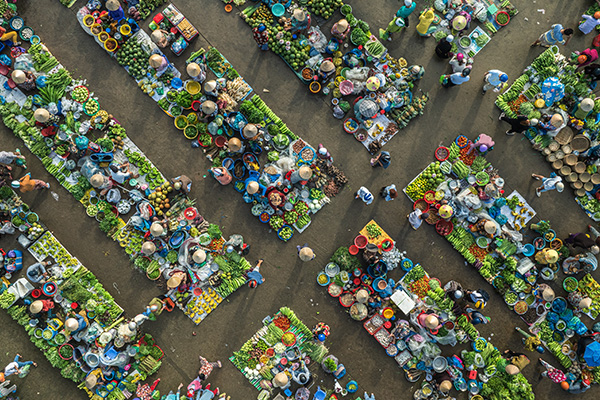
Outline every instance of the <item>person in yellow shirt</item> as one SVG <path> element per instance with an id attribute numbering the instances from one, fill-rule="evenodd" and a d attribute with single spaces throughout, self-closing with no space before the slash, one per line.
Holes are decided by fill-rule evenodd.
<path id="1" fill-rule="evenodd" d="M 434 15 L 433 9 L 430 8 L 425 11 L 419 16 L 419 23 L 416 28 L 417 32 L 422 36 L 426 37 L 430 37 L 433 32 L 436 28 L 431 26 L 435 18 L 435 13 Z"/>

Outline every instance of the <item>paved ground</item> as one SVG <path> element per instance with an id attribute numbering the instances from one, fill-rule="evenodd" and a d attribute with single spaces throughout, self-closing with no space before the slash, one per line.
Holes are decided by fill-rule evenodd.
<path id="1" fill-rule="evenodd" d="M 471 83 L 445 90 L 436 81 L 449 68 L 433 56 L 434 40 L 418 37 L 413 27 L 388 44 L 391 54 L 425 66 L 427 73 L 419 86 L 432 95 L 425 114 L 413 122 L 385 147 L 392 153 L 393 165 L 386 172 L 368 167 L 369 154 L 350 136 L 344 134 L 339 121 L 332 119 L 329 105 L 319 96 L 312 96 L 276 55 L 259 52 L 246 25 L 237 17 L 224 13 L 221 1 L 175 0 L 175 4 L 203 34 L 192 46 L 192 50 L 209 43 L 217 47 L 291 129 L 314 145 L 324 143 L 349 178 L 349 186 L 315 218 L 309 230 L 285 244 L 266 232 L 265 226 L 249 215 L 249 208 L 231 188 L 223 188 L 212 179 L 203 179 L 209 165 L 200 152 L 189 144 L 172 126 L 172 119 L 159 112 L 156 104 L 136 88 L 135 82 L 79 27 L 74 14 L 82 0 L 70 11 L 54 0 L 23 1 L 19 8 L 27 22 L 69 70 L 86 78 L 106 109 L 125 125 L 131 138 L 168 177 L 184 173 L 194 179 L 193 196 L 198 198 L 197 205 L 206 218 L 223 226 L 225 234 L 240 233 L 252 244 L 251 259 L 266 258 L 266 284 L 255 290 L 241 289 L 197 328 L 180 312 L 162 315 L 159 321 L 143 326 L 154 335 L 167 354 L 159 374 L 162 390 L 192 380 L 198 367 L 197 354 L 224 361 L 259 328 L 261 319 L 284 305 L 291 306 L 308 325 L 324 320 L 333 328 L 329 348 L 343 361 L 352 377 L 380 399 L 397 397 L 402 391 L 413 390 L 393 360 L 315 284 L 316 274 L 339 245 L 348 245 L 359 229 L 374 217 L 411 257 L 444 282 L 454 277 L 469 287 L 488 286 L 444 240 L 427 227 L 413 233 L 404 218 L 411 205 L 404 196 L 391 203 L 379 201 L 368 207 L 353 199 L 353 192 L 363 184 L 375 191 L 392 182 L 403 188 L 432 158 L 433 149 L 461 133 L 471 137 L 484 132 L 494 137 L 497 144 L 489 158 L 507 180 L 508 187 L 518 189 L 542 217 L 550 220 L 562 235 L 585 228 L 589 221 L 575 203 L 571 191 L 548 193 L 536 199 L 531 172 L 549 174 L 549 166 L 520 136 L 508 137 L 503 134 L 507 127 L 497 122 L 498 111 L 493 104 L 494 94 L 480 95 L 482 75 L 491 68 L 503 69 L 514 80 L 540 51 L 528 45 L 554 22 L 575 26 L 582 11 L 593 2 L 586 0 L 560 1 L 513 1 L 520 13 L 476 58 Z M 159 291 L 152 283 L 131 268 L 123 251 L 88 221 L 83 208 L 44 171 L 40 162 L 29 156 L 31 174 L 49 180 L 60 197 L 57 204 L 47 191 L 23 196 L 64 245 L 98 276 L 129 316 L 140 311 Z M 0 313 L 1 362 L 6 364 L 16 351 L 40 364 L 20 386 L 22 398 L 81 399 L 84 395 L 50 366 L 5 313 Z M 488 312 L 493 322 L 480 330 L 500 348 L 522 349 L 512 327 L 524 325 L 493 291 Z M 222 370 L 213 372 L 210 380 L 236 399 L 252 399 L 257 393 L 231 364 L 226 361 Z M 386 25 L 398 6 L 397 0 L 347 1 L 375 30 Z M 541 366 L 535 362 L 525 371 L 539 399 L 564 396 L 558 387 L 538 378 Z M 295 255 L 295 245 L 309 243 L 318 256 L 314 261 L 302 265 Z M 1 148 L 23 147 L 4 126 L 0 126 Z M 568 50 L 584 49 L 593 37 L 575 36 Z M 10 248 L 13 243 L 3 238 L 0 245 Z M 592 398 L 598 388 L 579 398 Z M 181 67 L 185 59 L 173 60 Z"/>

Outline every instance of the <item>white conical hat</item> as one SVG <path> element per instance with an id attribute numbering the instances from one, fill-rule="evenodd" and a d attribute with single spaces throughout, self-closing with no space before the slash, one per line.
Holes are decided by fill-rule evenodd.
<path id="1" fill-rule="evenodd" d="M 430 315 L 426 317 L 424 323 L 425 327 L 429 328 L 430 329 L 436 329 L 439 325 L 439 320 L 436 316 L 432 315 Z"/>
<path id="2" fill-rule="evenodd" d="M 26 77 L 25 73 L 21 70 L 15 70 L 11 73 L 11 77 L 14 83 L 15 82 L 17 84 L 21 84 L 25 82 L 26 81 Z"/>
<path id="3" fill-rule="evenodd" d="M 151 33 L 151 37 L 153 41 L 157 43 L 157 42 L 161 41 L 164 37 L 163 31 L 162 33 L 161 30 L 157 29 Z"/>
<path id="4" fill-rule="evenodd" d="M 236 152 L 240 150 L 241 148 L 241 142 L 238 138 L 234 137 L 228 140 L 228 149 L 231 151 Z"/>
<path id="5" fill-rule="evenodd" d="M 505 368 L 505 372 L 509 375 L 516 375 L 520 372 L 519 368 L 515 365 L 511 364 L 507 364 Z"/>
<path id="6" fill-rule="evenodd" d="M 254 181 L 250 181 L 252 182 L 249 182 L 246 188 L 246 190 L 249 194 L 253 194 L 257 193 L 259 189 L 259 185 L 258 182 Z"/>
<path id="7" fill-rule="evenodd" d="M 119 9 L 120 5 L 119 1 L 117 0 L 107 0 L 106 3 L 106 8 L 111 11 L 115 11 Z"/>
<path id="8" fill-rule="evenodd" d="M 90 389 L 90 390 L 94 388 L 95 387 L 97 383 L 97 379 L 96 375 L 92 373 L 87 376 L 85 380 L 85 384 L 86 388 Z"/>
<path id="9" fill-rule="evenodd" d="M 65 326 L 67 330 L 72 332 L 78 329 L 79 328 L 79 324 L 77 320 L 74 318 L 68 318 L 65 322 Z"/>
<path id="10" fill-rule="evenodd" d="M 198 76 L 200 74 L 201 70 L 200 66 L 196 63 L 191 63 L 187 65 L 186 70 L 189 76 L 194 77 Z"/>
<path id="11" fill-rule="evenodd" d="M 91 184 L 94 188 L 98 188 L 104 184 L 105 182 L 105 178 L 102 174 L 98 173 L 96 174 L 95 174 L 90 178 L 90 182 Z"/>
<path id="12" fill-rule="evenodd" d="M 156 251 L 156 247 L 154 243 L 149 241 L 146 241 L 142 246 L 142 250 L 141 248 L 142 253 L 147 255 L 151 255 Z"/>
<path id="13" fill-rule="evenodd" d="M 579 106 L 581 110 L 585 112 L 589 112 L 593 109 L 594 105 L 594 100 L 593 100 L 590 98 L 586 98 L 581 101 L 580 106 Z"/>
<path id="14" fill-rule="evenodd" d="M 300 21 L 304 21 L 306 18 L 306 13 L 304 10 L 297 8 L 299 9 L 294 10 L 292 17 L 297 20 Z"/>
<path id="15" fill-rule="evenodd" d="M 561 114 L 555 113 L 551 118 L 550 124 L 554 126 L 554 127 L 558 127 L 563 124 L 564 120 Z"/>
<path id="16" fill-rule="evenodd" d="M 341 20 L 337 22 L 337 28 L 338 32 L 342 33 L 346 31 L 348 27 L 348 23 L 346 19 L 341 19 Z"/>
<path id="17" fill-rule="evenodd" d="M 280 372 L 275 375 L 275 376 L 273 380 L 273 385 L 280 388 L 285 386 L 288 384 L 289 380 L 288 376 L 284 372 Z"/>
<path id="18" fill-rule="evenodd" d="M 204 91 L 207 92 L 213 92 L 215 89 L 217 85 L 217 84 L 215 80 L 210 80 L 204 83 Z"/>
<path id="19" fill-rule="evenodd" d="M 206 253 L 204 250 L 200 249 L 199 249 L 194 252 L 192 257 L 195 263 L 201 263 L 205 261 L 206 259 Z"/>
<path id="20" fill-rule="evenodd" d="M 169 289 L 173 289 L 178 287 L 181 283 L 182 279 L 179 275 L 173 275 L 167 282 L 167 286 Z"/>
<path id="21" fill-rule="evenodd" d="M 37 122 L 43 123 L 47 122 L 50 118 L 50 114 L 47 109 L 42 108 L 38 108 L 34 113 L 34 117 Z"/>
<path id="22" fill-rule="evenodd" d="M 592 303 L 592 299 L 588 297 L 586 297 L 579 302 L 579 308 L 583 309 L 588 308 L 590 307 Z"/>
<path id="23" fill-rule="evenodd" d="M 548 287 L 542 292 L 542 296 L 545 301 L 553 301 L 555 298 L 555 293 L 553 289 L 549 287 Z"/>
<path id="24" fill-rule="evenodd" d="M 452 388 L 452 383 L 448 380 L 443 380 L 440 385 L 439 390 L 444 393 L 448 393 Z"/>
<path id="25" fill-rule="evenodd" d="M 160 236 L 164 233 L 164 229 L 162 225 L 158 222 L 154 222 L 151 226 L 150 229 L 151 234 L 154 236 Z"/>
<path id="26" fill-rule="evenodd" d="M 305 165 L 301 167 L 300 166 L 299 173 L 300 177 L 305 180 L 307 180 L 311 178 L 312 176 L 312 169 L 309 167 Z"/>
<path id="27" fill-rule="evenodd" d="M 496 226 L 494 222 L 490 220 L 489 220 L 485 222 L 484 227 L 486 233 L 490 234 L 494 234 L 496 231 Z"/>
<path id="28" fill-rule="evenodd" d="M 217 106 L 214 101 L 209 100 L 207 100 L 202 103 L 202 112 L 207 115 L 213 114 L 215 111 Z"/>
<path id="29" fill-rule="evenodd" d="M 356 292 L 355 297 L 357 302 L 364 304 L 367 302 L 369 295 L 367 290 L 365 289 L 361 289 Z"/>
<path id="30" fill-rule="evenodd" d="M 324 72 L 330 72 L 334 70 L 335 68 L 335 66 L 332 61 L 326 60 L 322 62 L 320 66 L 320 70 Z"/>
<path id="31" fill-rule="evenodd" d="M 154 54 L 150 56 L 149 61 L 150 66 L 154 68 L 158 68 L 162 65 L 163 61 L 163 57 L 162 57 L 158 54 Z"/>
<path id="32" fill-rule="evenodd" d="M 32 314 L 36 314 L 42 311 L 43 307 L 43 305 L 42 301 L 38 300 L 32 302 L 29 309 Z"/>
<path id="33" fill-rule="evenodd" d="M 312 249 L 308 247 L 305 247 L 301 249 L 299 253 L 299 258 L 303 261 L 309 261 L 313 259 L 314 257 L 314 253 Z"/>
<path id="34" fill-rule="evenodd" d="M 257 135 L 258 131 L 256 125 L 252 124 L 246 124 L 243 129 L 243 133 L 246 138 L 253 138 Z"/>

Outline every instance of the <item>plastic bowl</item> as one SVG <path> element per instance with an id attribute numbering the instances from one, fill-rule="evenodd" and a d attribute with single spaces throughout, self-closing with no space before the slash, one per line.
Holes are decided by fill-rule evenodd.
<path id="1" fill-rule="evenodd" d="M 276 3 L 278 4 L 274 4 L 271 9 L 272 12 L 275 17 L 282 17 L 285 12 L 285 8 L 282 4 Z"/>

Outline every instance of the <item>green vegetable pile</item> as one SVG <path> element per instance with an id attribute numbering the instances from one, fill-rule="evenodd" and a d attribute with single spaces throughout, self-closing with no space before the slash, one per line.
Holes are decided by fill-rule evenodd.
<path id="1" fill-rule="evenodd" d="M 343 2 L 342 0 L 309 0 L 307 4 L 311 12 L 316 15 L 321 16 L 325 19 L 329 19 L 333 14 L 335 10 L 342 6 Z"/>
<path id="2" fill-rule="evenodd" d="M 293 235 L 293 231 L 291 227 L 287 226 L 285 226 L 278 232 L 279 238 L 285 241 L 290 240 Z"/>
<path id="3" fill-rule="evenodd" d="M 361 264 L 358 258 L 350 253 L 348 247 L 344 247 L 342 246 L 337 249 L 331 257 L 330 260 L 333 263 L 337 264 L 341 270 L 348 271 L 352 271 L 357 268 L 361 268 Z"/>
<path id="4" fill-rule="evenodd" d="M 270 35 L 268 43 L 270 50 L 279 55 L 289 64 L 294 71 L 297 71 L 303 67 L 304 67 L 305 63 L 309 58 L 307 47 L 301 45 L 299 40 L 292 37 L 292 33 L 288 31 L 285 31 L 281 25 L 278 25 L 269 31 Z"/>
<path id="5" fill-rule="evenodd" d="M 241 103 L 239 107 L 239 111 L 246 117 L 249 123 L 256 124 L 262 123 L 265 117 L 264 113 L 255 106 L 253 102 L 246 100 Z"/>
<path id="6" fill-rule="evenodd" d="M 366 229 L 368 237 L 372 239 L 376 239 L 380 237 L 382 233 L 382 231 L 377 225 L 373 224 L 367 224 Z"/>

